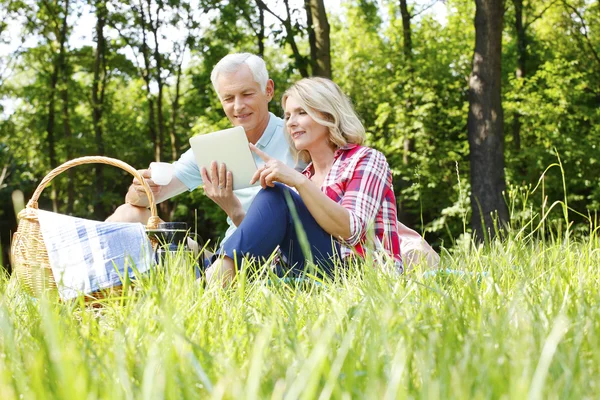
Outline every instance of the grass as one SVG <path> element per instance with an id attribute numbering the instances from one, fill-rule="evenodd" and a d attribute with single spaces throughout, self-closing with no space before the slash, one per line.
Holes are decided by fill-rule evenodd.
<path id="1" fill-rule="evenodd" d="M 231 288 L 202 287 L 194 282 L 193 272 L 175 259 L 163 270 L 142 279 L 121 298 L 108 299 L 102 308 L 93 309 L 76 302 L 58 304 L 25 296 L 15 281 L 4 278 L 0 284 L 0 398 L 75 398 L 372 398 L 593 398 L 600 389 L 600 247 L 595 234 L 574 241 L 550 237 L 542 242 L 522 232 L 483 247 L 463 246 L 442 254 L 443 267 L 466 272 L 433 274 L 418 270 L 403 276 L 365 266 L 327 285 L 310 284 L 291 286 L 264 277 L 253 281 L 243 279 Z"/>
<path id="2" fill-rule="evenodd" d="M 58 303 L 25 295 L 14 278 L 0 277 L 0 399 L 76 399 L 249 398 L 293 399 L 362 398 L 384 399 L 407 398 L 425 399 L 452 398 L 596 398 L 600 388 L 600 245 L 595 221 L 584 233 L 570 228 L 567 202 L 544 203 L 539 216 L 529 207 L 528 192 L 522 196 L 509 193 L 509 200 L 513 226 L 504 236 L 483 246 L 471 243 L 465 235 L 441 255 L 442 270 L 434 273 L 420 268 L 403 275 L 372 265 L 372 261 L 352 267 L 350 272 L 332 282 L 291 285 L 264 275 L 252 280 L 240 273 L 238 282 L 230 288 L 205 287 L 195 282 L 193 270 L 178 256 L 125 290 L 122 296 L 106 299 L 100 308 L 87 307 L 81 302 Z M 549 220 L 551 210 L 561 215 L 557 223 Z"/>

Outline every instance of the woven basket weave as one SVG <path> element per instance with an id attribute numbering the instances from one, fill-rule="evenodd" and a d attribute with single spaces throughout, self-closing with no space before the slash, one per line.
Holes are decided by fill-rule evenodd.
<path id="1" fill-rule="evenodd" d="M 54 297 L 58 296 L 57 286 L 50 265 L 47 250 L 42 237 L 38 216 L 38 200 L 45 187 L 59 174 L 71 168 L 79 165 L 100 163 L 118 167 L 131 174 L 141 182 L 149 199 L 151 215 L 146 225 L 147 229 L 156 229 L 160 220 L 157 214 L 156 206 L 152 192 L 142 176 L 131 166 L 119 160 L 100 156 L 89 156 L 71 160 L 59 166 L 46 175 L 37 188 L 26 206 L 18 215 L 18 228 L 13 237 L 11 248 L 11 256 L 13 268 L 19 281 L 28 293 L 36 297 L 40 297 L 44 294 Z M 87 301 L 103 298 L 120 291 L 120 288 L 112 288 L 90 294 L 85 297 Z"/>

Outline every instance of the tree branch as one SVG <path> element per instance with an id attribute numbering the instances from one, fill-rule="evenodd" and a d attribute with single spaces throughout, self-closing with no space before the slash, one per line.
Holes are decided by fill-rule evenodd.
<path id="1" fill-rule="evenodd" d="M 281 22 L 283 24 L 285 24 L 287 22 L 275 13 L 261 0 L 256 0 L 256 4 L 261 8 L 268 12 Z"/>
<path id="2" fill-rule="evenodd" d="M 42 0 L 42 2 L 51 18 L 51 20 L 54 26 L 54 32 L 56 36 L 56 40 L 60 40 L 59 37 L 60 28 L 58 21 L 59 19 L 57 14 L 53 8 L 51 6 L 48 1 L 49 0 Z"/>
<path id="3" fill-rule="evenodd" d="M 258 35 L 259 33 L 254 27 L 252 23 L 252 20 L 250 15 L 247 11 L 245 7 L 241 7 L 242 16 L 244 17 L 250 26 L 250 28 L 255 35 Z"/>
<path id="4" fill-rule="evenodd" d="M 559 0 L 554 0 L 548 4 L 541 12 L 533 16 L 532 20 L 524 24 L 524 30 L 528 29 L 531 25 L 543 16 L 543 14 L 555 4 L 559 2 Z"/>
<path id="5" fill-rule="evenodd" d="M 291 47 L 296 66 L 300 72 L 302 77 L 308 77 L 308 71 L 306 67 L 304 57 L 301 55 L 294 37 L 294 31 L 291 18 L 291 12 L 288 0 L 284 0 L 284 6 L 285 4 L 287 18 L 285 20 L 280 17 L 272 12 L 266 5 L 262 0 L 256 0 L 257 5 L 273 15 L 281 22 L 284 28 L 286 33 L 285 40 Z"/>
<path id="6" fill-rule="evenodd" d="M 433 7 L 438 1 L 439 0 L 433 0 L 432 3 L 429 4 L 424 6 L 422 9 L 417 12 L 416 12 L 411 15 L 410 16 L 411 19 L 423 13 Z"/>
<path id="7" fill-rule="evenodd" d="M 0 189 L 1 189 L 6 185 L 3 185 L 4 180 L 8 177 L 8 164 L 9 163 L 5 164 L 0 175 Z"/>
<path id="8" fill-rule="evenodd" d="M 571 10 L 571 11 L 577 15 L 581 22 L 581 27 L 583 30 L 582 34 L 585 39 L 588 46 L 592 54 L 599 66 L 600 66 L 600 57 L 598 53 L 595 49 L 589 37 L 588 33 L 588 29 L 583 16 L 577 8 L 571 5 L 565 0 L 563 0 L 564 6 Z"/>

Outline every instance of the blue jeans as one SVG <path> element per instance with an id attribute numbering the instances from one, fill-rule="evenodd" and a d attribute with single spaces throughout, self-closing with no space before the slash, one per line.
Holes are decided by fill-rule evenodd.
<path id="1" fill-rule="evenodd" d="M 270 257 L 278 244 L 286 263 L 278 265 L 277 270 L 278 275 L 297 276 L 305 272 L 306 260 L 310 260 L 327 275 L 333 275 L 335 265 L 334 260 L 339 257 L 339 245 L 333 237 L 321 228 L 310 213 L 299 195 L 288 187 L 277 182 L 274 187 L 261 190 L 254 199 L 242 223 L 223 245 L 219 252 L 233 259 L 248 256 L 263 259 Z M 310 254 L 303 253 L 301 237 L 306 234 L 305 249 L 310 248 Z M 288 201 L 294 206 L 292 210 L 288 205 Z"/>

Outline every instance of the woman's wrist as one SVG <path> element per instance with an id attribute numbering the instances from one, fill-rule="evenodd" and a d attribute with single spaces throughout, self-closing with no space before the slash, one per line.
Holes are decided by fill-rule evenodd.
<path id="1" fill-rule="evenodd" d="M 298 173 L 298 178 L 295 183 L 294 186 L 297 190 L 299 190 L 308 183 L 310 183 L 310 182 L 309 178 L 304 175 L 305 174 Z"/>

